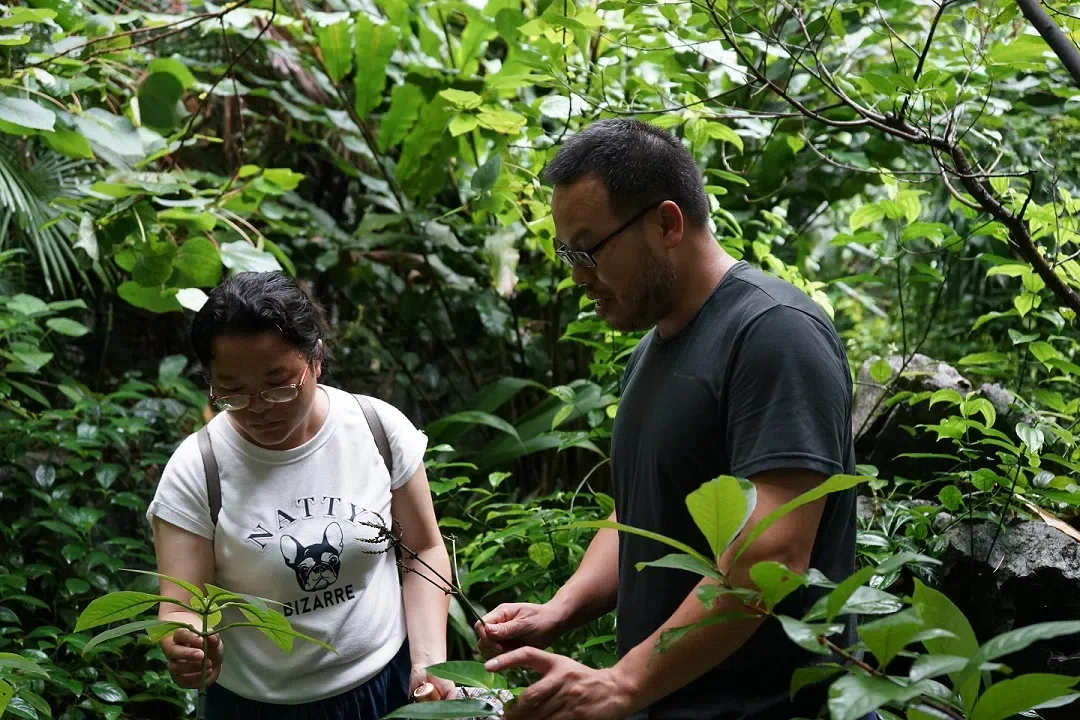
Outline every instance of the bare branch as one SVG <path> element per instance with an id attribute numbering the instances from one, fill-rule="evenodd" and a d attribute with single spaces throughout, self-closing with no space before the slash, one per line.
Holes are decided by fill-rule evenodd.
<path id="1" fill-rule="evenodd" d="M 1075 45 L 1071 43 L 1058 26 L 1053 21 L 1044 9 L 1038 0 L 1017 0 L 1017 4 L 1025 16 L 1059 58 L 1063 65 L 1073 78 L 1076 84 L 1080 87 L 1080 51 Z"/>

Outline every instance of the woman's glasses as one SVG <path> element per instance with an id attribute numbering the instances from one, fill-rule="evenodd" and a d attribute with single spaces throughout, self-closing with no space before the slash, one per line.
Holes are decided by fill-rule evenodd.
<path id="1" fill-rule="evenodd" d="M 298 383 L 272 388 L 253 394 L 236 393 L 224 396 L 216 396 L 211 388 L 210 402 L 221 411 L 237 411 L 247 407 L 256 395 L 268 402 L 278 404 L 292 401 L 297 398 L 304 385 L 309 366 L 307 364 Z"/>

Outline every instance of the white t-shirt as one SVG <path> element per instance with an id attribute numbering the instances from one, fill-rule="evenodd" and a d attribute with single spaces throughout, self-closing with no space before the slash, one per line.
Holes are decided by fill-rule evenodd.
<path id="1" fill-rule="evenodd" d="M 393 549 L 366 541 L 378 533 L 360 522 L 390 523 L 391 491 L 403 486 L 422 464 L 428 439 L 397 408 L 372 397 L 392 450 L 394 477 L 390 477 L 359 404 L 351 394 L 321 384 L 330 401 L 326 422 L 313 439 L 290 451 L 272 451 L 250 444 L 233 427 L 223 412 L 207 425 L 220 471 L 221 505 L 216 530 L 210 519 L 204 470 L 196 436 L 187 437 L 169 460 L 147 513 L 214 542 L 216 565 L 214 585 L 284 603 L 273 608 L 286 615 L 294 630 L 329 644 L 338 654 L 296 638 L 290 655 L 286 655 L 256 628 L 235 628 L 222 635 L 226 650 L 219 684 L 243 697 L 273 703 L 293 704 L 315 701 L 350 690 L 378 674 L 399 650 L 407 635 L 401 589 Z M 228 608 L 221 624 L 245 620 L 237 611 Z"/>

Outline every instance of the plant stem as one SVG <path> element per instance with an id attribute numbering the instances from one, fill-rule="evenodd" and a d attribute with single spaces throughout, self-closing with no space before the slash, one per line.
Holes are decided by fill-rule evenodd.
<path id="1" fill-rule="evenodd" d="M 206 714 L 206 682 L 207 674 L 209 637 L 207 636 L 208 628 L 208 620 L 209 606 L 201 611 L 202 621 L 202 642 L 203 654 L 200 675 L 200 684 L 198 692 L 197 711 L 197 716 L 198 720 L 205 720 Z"/>

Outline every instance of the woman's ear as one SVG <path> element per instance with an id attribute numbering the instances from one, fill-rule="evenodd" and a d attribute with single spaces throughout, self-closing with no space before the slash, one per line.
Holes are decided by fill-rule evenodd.
<path id="1" fill-rule="evenodd" d="M 313 369 L 317 379 L 321 376 L 322 362 L 324 354 L 323 349 L 323 342 L 321 338 L 317 342 L 317 346 L 313 361 Z"/>

